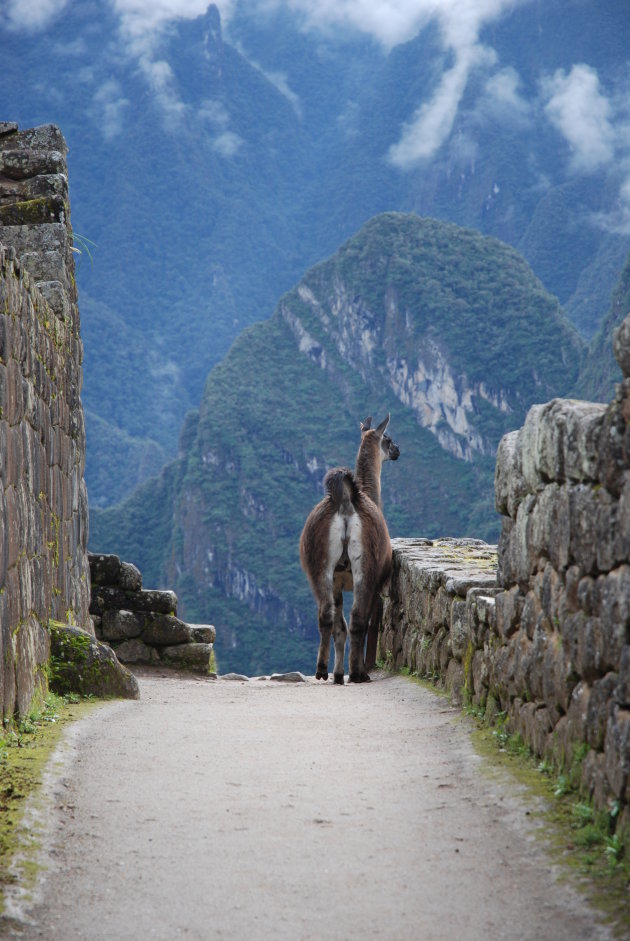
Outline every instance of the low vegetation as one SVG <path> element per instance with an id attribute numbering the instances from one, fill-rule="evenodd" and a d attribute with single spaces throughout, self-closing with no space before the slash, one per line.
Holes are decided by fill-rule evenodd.
<path id="1" fill-rule="evenodd" d="M 37 865 L 33 857 L 38 845 L 37 834 L 20 824 L 29 798 L 41 784 L 45 767 L 60 738 L 64 726 L 83 715 L 97 703 L 90 697 L 82 698 L 74 694 L 62 696 L 49 692 L 40 707 L 34 709 L 19 722 L 5 721 L 0 733 L 0 916 L 4 910 L 4 894 L 6 889 L 16 883 L 28 887 L 36 874 Z"/>

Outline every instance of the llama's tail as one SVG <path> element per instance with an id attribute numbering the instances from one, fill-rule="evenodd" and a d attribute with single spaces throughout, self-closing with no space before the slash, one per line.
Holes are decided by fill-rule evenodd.
<path id="1" fill-rule="evenodd" d="M 352 471 L 345 467 L 337 467 L 328 471 L 324 479 L 324 486 L 336 510 L 348 515 L 354 512 L 355 499 L 360 495 L 359 487 Z"/>

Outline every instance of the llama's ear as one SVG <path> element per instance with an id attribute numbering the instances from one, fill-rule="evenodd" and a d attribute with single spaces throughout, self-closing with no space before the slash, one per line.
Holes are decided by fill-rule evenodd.
<path id="1" fill-rule="evenodd" d="M 389 423 L 390 419 L 390 415 L 389 412 L 387 416 L 379 426 L 375 429 L 377 434 L 382 437 Z"/>
<path id="2" fill-rule="evenodd" d="M 362 433 L 363 433 L 371 429 L 372 416 L 368 416 L 361 424 L 361 429 Z"/>

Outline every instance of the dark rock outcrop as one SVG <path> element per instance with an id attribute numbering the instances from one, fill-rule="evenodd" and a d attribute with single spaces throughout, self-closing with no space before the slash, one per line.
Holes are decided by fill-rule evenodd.
<path id="1" fill-rule="evenodd" d="M 111 645 L 120 660 L 127 663 L 167 665 L 206 674 L 214 672 L 214 654 L 213 649 L 216 633 L 213 625 L 189 625 L 176 616 L 177 598 L 174 592 L 142 589 L 142 575 L 135 566 L 109 554 L 89 554 L 92 579 L 92 598 L 90 610 L 94 618 L 97 636 Z"/>

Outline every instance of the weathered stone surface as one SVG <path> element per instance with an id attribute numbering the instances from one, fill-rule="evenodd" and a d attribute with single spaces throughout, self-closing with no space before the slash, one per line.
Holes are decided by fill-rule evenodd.
<path id="1" fill-rule="evenodd" d="M 216 639 L 216 628 L 212 625 L 189 624 L 189 626 L 192 631 L 192 641 L 200 643 L 206 643 L 213 644 Z"/>
<path id="2" fill-rule="evenodd" d="M 31 699 L 43 692 L 48 639 L 44 626 L 52 619 L 61 622 L 71 619 L 91 632 L 87 551 L 87 503 L 83 478 L 85 447 L 83 415 L 80 399 L 82 352 L 73 260 L 70 250 L 65 143 L 59 130 L 50 125 L 23 133 L 5 122 L 0 133 L 0 265 L 0 595 L 0 619 L 4 625 L 0 645 L 0 705 L 6 718 L 27 713 Z M 41 281 L 43 293 L 35 286 Z"/>
<path id="3" fill-rule="evenodd" d="M 137 612 L 148 613 L 154 612 L 158 613 L 173 614 L 177 608 L 177 595 L 171 591 L 143 590 L 134 592 L 107 586 L 97 586 L 92 590 L 90 612 L 100 616 L 107 609 L 129 610 Z"/>
<path id="4" fill-rule="evenodd" d="M 157 652 L 151 647 L 144 643 L 139 637 L 135 637 L 116 645 L 115 652 L 119 660 L 125 663 L 132 663 L 147 664 L 156 663 L 160 660 Z"/>
<path id="5" fill-rule="evenodd" d="M 193 638 L 192 628 L 176 617 L 169 615 L 152 615 L 146 618 L 142 634 L 142 638 L 146 644 L 166 646 L 189 643 Z"/>
<path id="6" fill-rule="evenodd" d="M 626 645 L 622 649 L 619 666 L 618 682 L 616 690 L 616 700 L 617 704 L 623 707 L 630 707 L 630 646 Z"/>
<path id="7" fill-rule="evenodd" d="M 194 643 L 187 643 L 163 648 L 161 654 L 163 661 L 172 665 L 196 672 L 207 673 L 211 670 L 213 659 L 213 648 L 212 644 Z"/>
<path id="8" fill-rule="evenodd" d="M 528 491 L 528 484 L 522 474 L 521 461 L 521 451 L 519 445 L 519 432 L 515 431 L 505 435 L 501 440 L 497 453 L 495 476 L 495 505 L 498 512 L 513 517 L 516 513 L 519 504 Z"/>
<path id="9" fill-rule="evenodd" d="M 566 399 L 555 399 L 544 405 L 533 406 L 529 411 L 524 425 L 515 442 L 511 439 L 507 446 L 508 451 L 513 450 L 519 454 L 522 473 L 531 493 L 551 482 L 562 483 L 569 481 L 597 480 L 598 475 L 600 438 L 606 406 L 598 404 Z M 512 514 L 505 501 L 501 504 Z"/>
<path id="10" fill-rule="evenodd" d="M 521 431 L 507 435 L 499 446 L 495 479 L 496 506 L 505 515 L 498 550 L 497 585 L 485 590 L 481 579 L 473 588 L 466 572 L 452 571 L 457 552 L 441 540 L 397 540 L 394 544 L 393 575 L 379 649 L 397 668 L 403 666 L 438 678 L 458 701 L 469 696 L 476 703 L 488 702 L 509 715 L 512 724 L 538 754 L 550 756 L 569 768 L 585 742 L 591 749 L 584 762 L 583 785 L 601 808 L 612 795 L 625 803 L 630 795 L 630 461 L 630 378 L 624 379 L 611 406 L 560 400 L 532 407 Z M 630 317 L 623 342 L 630 346 Z"/>
<path id="11" fill-rule="evenodd" d="M 220 675 L 219 679 L 228 681 L 232 681 L 249 682 L 249 677 L 241 674 L 235 673 L 229 673 Z"/>
<path id="12" fill-rule="evenodd" d="M 100 621 L 100 632 L 103 640 L 108 641 L 116 641 L 125 640 L 140 636 L 144 626 L 144 619 L 140 616 L 133 612 L 123 610 L 117 611 L 113 610 L 109 610 L 104 612 Z"/>
<path id="13" fill-rule="evenodd" d="M 19 180 L 43 174 L 56 174 L 66 172 L 64 155 L 58 151 L 34 150 L 7 150 L 0 150 L 0 172 L 10 178 Z"/>
<path id="14" fill-rule="evenodd" d="M 105 586 L 135 592 L 142 588 L 142 576 L 136 566 L 130 563 L 121 561 L 119 557 L 113 554 L 99 554 L 89 553 L 89 560 L 92 585 Z"/>
<path id="15" fill-rule="evenodd" d="M 90 634 L 78 628 L 65 625 L 51 624 L 51 688 L 58 693 L 75 692 L 83 695 L 110 696 L 126 698 L 139 698 L 139 687 L 136 679 L 126 668 L 121 665 L 110 647 L 98 641 Z"/>
<path id="16" fill-rule="evenodd" d="M 613 794 L 617 798 L 628 802 L 630 795 L 627 791 L 630 771 L 630 710 L 625 710 L 614 704 L 611 710 L 607 725 L 604 750 L 606 775 Z"/>
<path id="17" fill-rule="evenodd" d="M 272 674 L 269 679 L 277 682 L 292 683 L 307 682 L 306 678 L 302 673 L 295 671 L 286 673 Z"/>

